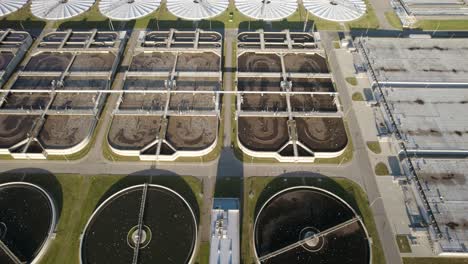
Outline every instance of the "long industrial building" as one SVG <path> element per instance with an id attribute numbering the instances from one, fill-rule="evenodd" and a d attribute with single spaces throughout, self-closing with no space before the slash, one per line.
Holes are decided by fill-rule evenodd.
<path id="1" fill-rule="evenodd" d="M 413 35 L 405 38 L 357 38 L 355 42 L 364 64 L 358 66 L 367 70 L 378 105 L 381 115 L 376 116 L 376 126 L 381 140 L 393 142 L 396 150 L 400 154 L 401 162 L 405 177 L 395 179 L 401 184 L 406 197 L 405 203 L 412 230 L 411 239 L 417 244 L 422 230 L 426 230 L 423 240 L 428 238 L 434 253 L 440 255 L 467 256 L 468 231 L 466 225 L 468 218 L 466 207 L 468 203 L 465 159 L 468 155 L 468 120 L 465 114 L 468 102 L 468 42 L 466 38 L 448 38 L 434 39 L 427 35 Z"/>

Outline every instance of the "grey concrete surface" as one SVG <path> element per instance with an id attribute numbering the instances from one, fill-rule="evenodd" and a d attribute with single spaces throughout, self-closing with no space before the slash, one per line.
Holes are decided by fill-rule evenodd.
<path id="1" fill-rule="evenodd" d="M 386 213 L 373 171 L 366 147 L 366 143 L 361 136 L 361 131 L 357 125 L 357 115 L 352 109 L 352 103 L 351 96 L 346 88 L 347 86 L 339 67 L 332 43 L 335 33 L 321 32 L 323 45 L 326 50 L 329 57 L 329 62 L 331 67 L 334 71 L 335 80 L 342 100 L 345 111 L 349 111 L 347 121 L 355 148 L 355 153 L 353 162 L 354 166 L 353 173 L 357 172 L 361 177 L 361 184 L 368 196 L 374 215 L 375 220 L 387 263 L 395 264 L 402 263 L 393 232 Z"/>

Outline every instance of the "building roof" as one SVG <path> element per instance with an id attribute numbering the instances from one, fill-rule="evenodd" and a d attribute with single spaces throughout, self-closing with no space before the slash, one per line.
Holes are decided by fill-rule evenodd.
<path id="1" fill-rule="evenodd" d="M 420 179 L 423 183 L 425 194 L 444 237 L 438 241 L 442 251 L 464 253 L 468 252 L 465 245 L 468 243 L 468 227 L 466 223 L 468 222 L 468 173 L 468 161 L 461 159 L 456 160 L 442 159 L 424 159 L 420 158 L 415 160 L 416 167 L 418 168 L 418 174 Z"/>
<path id="2" fill-rule="evenodd" d="M 362 41 L 370 59 L 377 77 L 381 83 L 439 83 L 444 85 L 449 83 L 468 84 L 468 42 L 467 38 L 404 38 L 383 38 L 376 37 L 372 38 L 363 38 Z"/>
<path id="3" fill-rule="evenodd" d="M 92 7 L 95 2 L 95 0 L 38 0 L 32 0 L 31 9 L 32 14 L 37 17 L 42 19 L 56 21 L 54 20 L 59 20 L 68 19 L 79 15 L 87 11 Z"/>
<path id="4" fill-rule="evenodd" d="M 365 14 L 366 10 L 366 3 L 362 0 L 303 0 L 303 4 L 306 9 L 314 15 L 320 18 L 332 21 L 343 22 L 355 20 L 359 18 Z"/>
<path id="5" fill-rule="evenodd" d="M 28 0 L 0 0 L 0 17 L 3 16 L 5 16 L 16 11 L 21 8 L 26 4 Z"/>
<path id="6" fill-rule="evenodd" d="M 239 199 L 221 198 L 214 199 L 214 204 L 211 216 L 211 237 L 210 264 L 240 264 L 239 222 L 240 218 L 239 213 Z"/>
<path id="7" fill-rule="evenodd" d="M 468 116 L 461 113 L 464 113 L 468 103 L 468 89 L 443 87 L 435 87 L 429 88 L 423 87 L 399 87 L 393 86 L 384 88 L 386 99 L 390 106 L 394 116 L 406 143 L 406 147 L 410 150 L 421 150 L 442 151 L 446 150 L 455 151 L 464 151 L 468 150 Z"/>
<path id="8" fill-rule="evenodd" d="M 229 4 L 229 0 L 167 0 L 167 7 L 169 11 L 177 17 L 189 20 L 198 20 L 207 19 L 218 16 L 224 12 L 228 8 Z"/>
<path id="9" fill-rule="evenodd" d="M 102 14 L 107 17 L 116 20 L 122 20 L 124 21 L 137 19 L 148 15 L 157 10 L 160 6 L 161 0 L 101 0 L 99 4 L 99 9 Z"/>
<path id="10" fill-rule="evenodd" d="M 272 21 L 279 20 L 286 18 L 290 16 L 297 10 L 298 4 L 296 0 L 236 0 L 236 6 L 239 11 L 243 14 L 251 18 L 268 21 Z"/>

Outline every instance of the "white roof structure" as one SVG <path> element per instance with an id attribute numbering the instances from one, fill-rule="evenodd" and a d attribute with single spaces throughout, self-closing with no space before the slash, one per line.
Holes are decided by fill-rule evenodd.
<path id="1" fill-rule="evenodd" d="M 298 5 L 297 0 L 236 0 L 236 6 L 241 13 L 249 17 L 260 20 L 271 21 L 280 20 L 288 17 L 292 15 L 297 9 Z"/>
<path id="2" fill-rule="evenodd" d="M 167 0 L 167 7 L 169 11 L 177 17 L 189 20 L 198 20 L 207 19 L 218 16 L 224 12 L 228 8 L 229 4 L 229 0 Z"/>
<path id="3" fill-rule="evenodd" d="M 303 0 L 303 4 L 306 9 L 314 15 L 320 18 L 327 20 L 338 22 L 345 22 L 355 20 L 359 18 L 365 14 L 367 8 L 364 0 Z"/>
<path id="4" fill-rule="evenodd" d="M 28 0 L 0 0 L 0 17 L 5 16 L 16 11 L 21 8 L 26 4 Z"/>
<path id="5" fill-rule="evenodd" d="M 240 219 L 239 208 L 239 201 L 235 198 L 214 198 L 213 207 L 211 214 L 211 230 L 210 257 L 209 264 L 240 264 L 240 256 L 239 223 Z"/>
<path id="6" fill-rule="evenodd" d="M 161 0 L 101 0 L 99 6 L 100 12 L 105 16 L 112 19 L 117 20 L 124 20 L 124 21 L 137 19 L 148 15 L 157 10 L 160 6 Z"/>
<path id="7" fill-rule="evenodd" d="M 79 15 L 87 11 L 92 7 L 96 0 L 32 0 L 31 9 L 32 14 L 39 18 L 52 21 L 59 20 L 68 19 Z"/>

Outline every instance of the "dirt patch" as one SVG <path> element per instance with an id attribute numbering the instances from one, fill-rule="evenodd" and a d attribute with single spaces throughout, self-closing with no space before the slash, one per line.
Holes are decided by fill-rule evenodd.
<path id="1" fill-rule="evenodd" d="M 81 54 L 77 55 L 69 71 L 87 72 L 100 71 L 111 71 L 113 65 L 116 57 L 115 55 L 109 52 L 110 53 Z"/>
<path id="2" fill-rule="evenodd" d="M 255 151 L 277 151 L 286 144 L 289 138 L 287 122 L 287 118 L 263 117 L 240 117 L 238 121 L 239 140 L 245 147 Z"/>
<path id="3" fill-rule="evenodd" d="M 220 71 L 220 57 L 214 53 L 208 52 L 202 53 L 185 53 L 179 54 L 177 62 L 176 71 L 189 72 L 213 72 Z"/>
<path id="4" fill-rule="evenodd" d="M 462 174 L 458 173 L 452 173 L 449 172 L 445 173 L 419 173 L 418 176 L 426 182 L 430 184 L 439 184 L 451 186 L 456 185 L 464 186 L 466 183 L 467 178 Z"/>
<path id="5" fill-rule="evenodd" d="M 97 99 L 97 94 L 85 94 L 73 93 L 75 94 L 67 93 L 60 93 L 56 95 L 56 96 L 51 106 L 51 109 L 59 110 L 72 109 L 77 110 L 92 109 L 94 106 Z"/>
<path id="6" fill-rule="evenodd" d="M 214 95 L 208 94 L 172 94 L 171 97 L 169 107 L 170 110 L 181 111 L 189 111 L 193 110 L 204 111 L 214 111 L 215 109 Z"/>
<path id="7" fill-rule="evenodd" d="M 27 138 L 27 134 L 31 129 L 36 120 L 40 117 L 36 116 L 30 116 L 8 115 L 0 115 L 0 148 L 9 148 L 23 140 Z"/>
<path id="8" fill-rule="evenodd" d="M 51 98 L 50 94 L 42 93 L 29 94 L 25 93 L 10 93 L 7 97 L 6 102 L 3 104 L 2 109 L 22 109 L 35 110 L 44 109 L 47 105 Z"/>
<path id="9" fill-rule="evenodd" d="M 291 89 L 295 92 L 335 92 L 335 90 L 331 79 L 291 79 L 291 80 L 293 84 Z"/>
<path id="10" fill-rule="evenodd" d="M 120 105 L 120 109 L 125 110 L 133 110 L 137 109 L 155 111 L 165 110 L 164 109 L 167 97 L 167 94 L 164 93 L 160 94 L 136 94 L 128 93 L 123 95 L 122 101 Z M 154 79 L 126 79 L 124 90 L 166 90 L 164 80 Z"/>
<path id="11" fill-rule="evenodd" d="M 220 86 L 221 86 L 220 82 L 214 79 L 204 78 L 194 78 L 188 79 L 184 78 L 183 80 L 182 78 L 177 80 L 175 90 L 192 91 L 213 91 L 220 90 Z"/>
<path id="12" fill-rule="evenodd" d="M 48 90 L 52 88 L 52 81 L 57 78 L 45 77 L 19 77 L 15 82 L 13 86 L 12 85 L 12 89 L 21 90 Z"/>
<path id="13" fill-rule="evenodd" d="M 150 111 L 164 111 L 165 104 L 167 99 L 167 94 L 125 94 L 120 105 L 119 109 L 124 110 L 136 110 L 138 109 Z"/>
<path id="14" fill-rule="evenodd" d="M 434 129 L 428 129 L 430 130 L 424 129 L 419 129 L 415 130 L 407 130 L 406 133 L 411 136 L 429 136 L 438 137 L 442 137 L 442 132 Z"/>
<path id="15" fill-rule="evenodd" d="M 319 111 L 328 112 L 336 112 L 337 108 L 334 102 L 334 97 L 327 95 L 293 95 L 289 98 L 291 98 L 291 103 L 292 111 L 303 112 Z"/>
<path id="16" fill-rule="evenodd" d="M 279 78 L 240 78 L 238 81 L 237 86 L 239 91 L 281 91 L 281 79 Z"/>
<path id="17" fill-rule="evenodd" d="M 313 151 L 318 152 L 336 152 L 345 148 L 348 141 L 344 124 L 342 119 L 336 118 L 296 118 L 298 138 L 301 143 L 302 143 Z"/>
<path id="18" fill-rule="evenodd" d="M 217 117 L 198 117 L 176 116 L 171 116 L 168 120 L 168 128 L 166 136 L 166 140 L 175 148 L 178 150 L 187 150 L 196 151 L 205 149 L 212 145 L 216 139 L 217 135 L 218 122 Z"/>
<path id="19" fill-rule="evenodd" d="M 127 79 L 125 82 L 124 89 L 127 90 L 166 90 L 165 84 L 165 80 L 157 79 Z"/>
<path id="20" fill-rule="evenodd" d="M 98 98 L 98 94 L 82 93 L 57 93 L 57 94 L 51 107 L 53 109 L 61 110 L 66 109 L 88 109 L 93 108 Z M 63 90 L 93 90 L 106 89 L 107 81 L 102 79 L 91 79 L 71 78 L 67 78 L 64 82 Z"/>
<path id="21" fill-rule="evenodd" d="M 72 57 L 73 57 L 71 53 L 58 53 L 44 52 L 34 56 L 33 56 L 25 68 L 25 71 L 33 71 L 56 72 L 65 71 L 68 66 L 70 62 Z"/>
<path id="22" fill-rule="evenodd" d="M 327 62 L 325 58 L 317 54 L 287 54 L 284 58 L 285 66 L 287 72 L 302 73 L 329 73 L 329 68 L 328 70 Z"/>
<path id="23" fill-rule="evenodd" d="M 70 148 L 77 145 L 84 140 L 85 140 L 89 133 L 95 120 L 93 116 L 48 116 L 40 133 L 38 138 L 45 148 L 62 149 Z"/>
<path id="24" fill-rule="evenodd" d="M 243 53 L 238 59 L 238 70 L 241 72 L 281 72 L 281 62 L 280 57 L 274 54 L 263 54 L 247 53 Z"/>
<path id="25" fill-rule="evenodd" d="M 172 70 L 175 62 L 175 55 L 172 53 L 168 53 L 156 52 L 154 53 L 142 53 L 134 57 L 132 63 L 130 67 L 130 71 L 158 71 L 156 72 L 166 71 L 168 72 Z"/>
<path id="26" fill-rule="evenodd" d="M 159 132 L 161 121 L 161 116 L 115 116 L 112 122 L 108 137 L 110 144 L 115 148 L 129 150 L 140 150 L 155 140 Z"/>
<path id="27" fill-rule="evenodd" d="M 263 94 L 265 95 L 257 94 L 247 94 L 243 96 L 243 102 L 241 107 L 243 111 L 268 111 L 272 112 L 285 111 L 287 110 L 287 106 L 286 97 L 278 94 Z"/>

